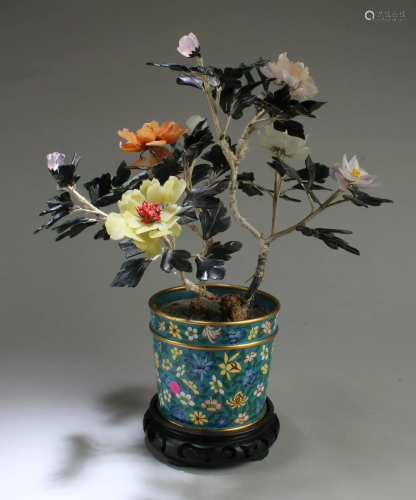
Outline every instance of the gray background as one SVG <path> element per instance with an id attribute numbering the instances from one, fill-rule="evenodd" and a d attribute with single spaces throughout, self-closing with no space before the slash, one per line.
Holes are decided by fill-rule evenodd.
<path id="1" fill-rule="evenodd" d="M 230 1 L 50 1 L 2 2 L 0 14 L 1 69 L 2 259 L 2 318 L 0 378 L 1 497 L 8 500 L 90 499 L 109 500 L 272 498 L 308 500 L 412 499 L 415 491 L 415 443 L 414 220 L 414 181 L 415 43 L 416 11 L 414 1 Z M 362 166 L 384 183 L 372 195 L 395 199 L 395 204 L 366 209 L 345 204 L 326 211 L 311 227 L 340 227 L 354 231 L 347 241 L 361 250 L 361 257 L 327 248 L 319 242 L 294 233 L 273 244 L 262 289 L 277 296 L 282 304 L 269 389 L 282 425 L 280 437 L 265 461 L 231 471 L 203 472 L 179 469 L 158 463 L 144 444 L 140 420 L 155 389 L 152 348 L 148 330 L 147 298 L 155 292 L 178 284 L 177 278 L 150 268 L 137 289 L 108 288 L 124 258 L 116 243 L 92 240 L 93 230 L 71 240 L 54 243 L 55 232 L 32 233 L 44 221 L 37 216 L 56 189 L 46 167 L 45 154 L 54 151 L 82 154 L 79 172 L 84 182 L 103 172 L 113 171 L 126 154 L 118 149 L 118 128 L 136 129 L 151 119 L 185 121 L 192 114 L 208 115 L 208 106 L 202 92 L 175 85 L 175 72 L 145 66 L 146 61 L 188 62 L 176 52 L 178 39 L 192 30 L 200 39 L 206 63 L 221 66 L 253 62 L 261 55 L 274 60 L 286 50 L 291 60 L 304 60 L 320 90 L 317 99 L 328 101 L 315 120 L 304 119 L 314 160 L 330 165 L 356 153 Z M 242 284 L 251 275 L 256 256 L 256 241 L 234 224 L 228 239 L 243 240 L 245 247 L 227 266 L 227 283 Z M 271 202 L 266 197 L 253 199 L 240 195 L 241 212 L 267 233 L 270 223 L 263 223 Z M 271 175 L 255 136 L 242 171 L 254 170 L 260 181 L 271 185 Z M 299 205 L 281 202 L 279 228 L 296 222 L 309 210 L 307 202 Z M 363 19 L 365 10 L 406 12 L 405 22 L 373 22 Z M 191 249 L 199 248 L 198 238 L 185 228 L 181 241 Z M 230 132 L 236 139 L 244 120 L 233 123 Z"/>

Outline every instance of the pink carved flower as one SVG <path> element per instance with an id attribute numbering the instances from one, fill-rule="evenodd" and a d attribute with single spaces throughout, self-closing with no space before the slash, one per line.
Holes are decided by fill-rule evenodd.
<path id="1" fill-rule="evenodd" d="M 263 391 L 264 391 L 264 386 L 262 382 L 261 384 L 257 385 L 257 387 L 255 391 L 254 390 L 254 395 L 258 397 L 260 397 Z"/>
<path id="2" fill-rule="evenodd" d="M 211 397 L 205 400 L 200 406 L 210 412 L 215 412 L 216 410 L 220 410 L 223 406 L 223 404 L 218 402 L 218 399 L 213 399 L 212 396 Z"/>
<path id="3" fill-rule="evenodd" d="M 219 328 L 215 329 L 215 326 L 211 326 L 207 325 L 202 332 L 202 336 L 210 341 L 212 344 L 216 344 L 216 340 L 217 338 L 221 333 L 221 328 Z"/>
<path id="4" fill-rule="evenodd" d="M 242 425 L 251 417 L 248 414 L 247 416 L 247 411 L 242 412 L 244 413 L 239 413 L 237 418 L 233 421 L 237 424 Z"/>
<path id="5" fill-rule="evenodd" d="M 300 62 L 294 63 L 287 58 L 287 53 L 280 54 L 277 62 L 269 62 L 264 67 L 260 68 L 263 74 L 269 78 L 275 78 L 274 84 L 281 86 L 287 84 L 290 88 L 290 93 L 292 98 L 301 101 L 301 102 L 315 96 L 318 92 L 318 90 L 313 79 L 309 75 L 308 67 L 304 66 L 304 64 Z"/>
<path id="6" fill-rule="evenodd" d="M 52 172 L 56 172 L 58 171 L 58 167 L 63 165 L 64 163 L 65 155 L 58 152 L 55 152 L 50 154 L 46 155 L 48 169 Z"/>
<path id="7" fill-rule="evenodd" d="M 344 154 L 342 165 L 337 163 L 330 170 L 330 176 L 339 183 L 339 189 L 345 191 L 350 185 L 357 188 L 377 187 L 382 183 L 373 183 L 374 179 L 378 176 L 370 175 L 364 170 L 360 168 L 358 161 L 355 156 L 348 162 L 346 155 Z"/>
<path id="8" fill-rule="evenodd" d="M 244 360 L 244 362 L 245 364 L 252 361 L 257 355 L 257 352 L 253 351 L 250 351 L 246 356 Z"/>
<path id="9" fill-rule="evenodd" d="M 179 40 L 179 47 L 176 49 L 184 56 L 190 58 L 198 56 L 200 52 L 200 45 L 198 39 L 192 32 L 188 35 L 184 36 Z"/>
<path id="10" fill-rule="evenodd" d="M 271 334 L 271 325 L 270 321 L 267 320 L 261 324 L 262 329 L 264 334 L 269 335 Z"/>
<path id="11" fill-rule="evenodd" d="M 158 329 L 160 332 L 164 332 L 166 329 L 166 322 L 164 320 L 160 320 L 158 324 Z"/>

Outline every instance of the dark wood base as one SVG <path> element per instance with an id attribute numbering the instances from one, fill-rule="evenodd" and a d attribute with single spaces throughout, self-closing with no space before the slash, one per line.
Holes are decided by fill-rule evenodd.
<path id="1" fill-rule="evenodd" d="M 267 408 L 265 416 L 257 423 L 240 431 L 218 432 L 188 429 L 176 425 L 170 422 L 161 415 L 157 409 L 158 395 L 156 394 L 152 399 L 143 421 L 143 428 L 150 445 L 162 454 L 171 463 L 175 465 L 205 468 L 233 466 L 250 461 L 264 459 L 268 454 L 270 448 L 278 437 L 280 426 L 278 418 L 274 411 L 274 406 L 270 399 L 266 399 Z"/>

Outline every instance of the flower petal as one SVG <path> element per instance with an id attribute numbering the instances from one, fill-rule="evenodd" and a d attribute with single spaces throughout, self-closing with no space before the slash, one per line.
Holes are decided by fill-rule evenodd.
<path id="1" fill-rule="evenodd" d="M 110 213 L 107 217 L 105 225 L 107 232 L 112 240 L 117 240 L 121 239 L 125 237 L 125 230 L 127 226 L 123 218 L 120 214 L 114 213 Z"/>
<path id="2" fill-rule="evenodd" d="M 340 173 L 335 173 L 336 179 L 338 181 L 339 189 L 344 191 L 345 190 L 349 187 L 350 183 L 344 176 L 339 174 Z"/>

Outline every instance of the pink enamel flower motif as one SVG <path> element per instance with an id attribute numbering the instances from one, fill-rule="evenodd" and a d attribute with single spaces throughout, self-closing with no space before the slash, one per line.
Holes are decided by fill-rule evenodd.
<path id="1" fill-rule="evenodd" d="M 233 421 L 237 424 L 242 425 L 248 420 L 249 420 L 250 416 L 248 414 L 247 416 L 247 411 L 245 411 L 243 412 L 238 414 L 238 417 Z"/>
<path id="2" fill-rule="evenodd" d="M 205 408 L 208 412 L 215 412 L 216 410 L 220 410 L 223 406 L 223 404 L 218 402 L 218 399 L 212 398 L 212 395 L 209 399 L 205 399 L 204 403 L 201 403 L 201 408 Z"/>
<path id="3" fill-rule="evenodd" d="M 262 330 L 263 328 L 263 333 L 267 335 L 270 335 L 272 331 L 271 329 L 271 325 L 270 321 L 267 320 L 261 324 Z"/>
<path id="4" fill-rule="evenodd" d="M 301 62 L 294 63 L 287 58 L 287 53 L 280 54 L 277 62 L 269 62 L 264 67 L 260 68 L 263 74 L 269 78 L 275 78 L 274 84 L 282 86 L 286 84 L 289 85 L 291 97 L 301 102 L 309 99 L 313 97 L 318 93 L 318 89 L 315 84 L 314 80 L 310 77 L 308 68 Z"/>
<path id="5" fill-rule="evenodd" d="M 334 165 L 334 167 L 330 169 L 330 176 L 339 183 L 339 189 L 344 191 L 350 186 L 360 188 L 377 187 L 382 183 L 372 183 L 377 176 L 371 175 L 361 168 L 355 155 L 348 163 L 346 155 L 344 154 L 342 165 L 338 163 Z"/>

